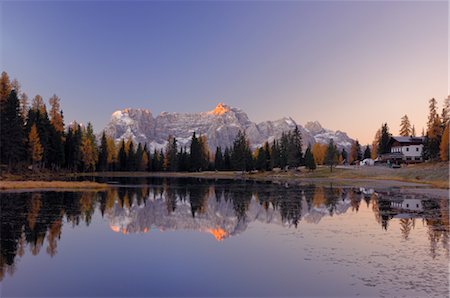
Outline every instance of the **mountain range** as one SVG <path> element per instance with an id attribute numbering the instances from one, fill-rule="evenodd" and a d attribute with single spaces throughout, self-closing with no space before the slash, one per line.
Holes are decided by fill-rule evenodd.
<path id="1" fill-rule="evenodd" d="M 106 127 L 105 132 L 117 141 L 130 138 L 135 142 L 147 143 L 150 150 L 163 148 L 167 143 L 169 136 L 175 137 L 180 146 L 189 146 L 193 132 L 196 132 L 197 136 L 202 135 L 206 136 L 210 150 L 214 152 L 217 146 L 224 148 L 232 145 L 233 141 L 239 130 L 245 131 L 252 148 L 262 146 L 266 141 L 270 142 L 281 137 L 282 133 L 292 130 L 297 126 L 301 133 L 305 149 L 308 144 L 321 143 L 328 143 L 331 137 L 339 148 L 349 149 L 353 140 L 344 132 L 323 128 L 318 121 L 308 122 L 303 126 L 299 124 L 290 117 L 286 117 L 273 121 L 266 121 L 258 123 L 252 122 L 243 110 L 220 103 L 212 111 L 193 113 L 163 112 L 154 117 L 150 110 L 144 109 L 127 109 L 115 111 Z"/>

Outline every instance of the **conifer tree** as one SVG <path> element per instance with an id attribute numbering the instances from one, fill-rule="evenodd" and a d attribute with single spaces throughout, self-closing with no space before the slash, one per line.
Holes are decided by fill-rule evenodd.
<path id="1" fill-rule="evenodd" d="M 441 119 L 441 123 L 444 131 L 446 125 L 450 120 L 450 94 L 448 97 L 444 99 L 443 110 L 442 108 Z"/>
<path id="2" fill-rule="evenodd" d="M 136 165 L 135 170 L 140 171 L 144 170 L 144 166 L 142 165 L 143 149 L 142 144 L 140 143 L 138 143 L 138 147 L 137 145 L 135 160 L 136 158 Z"/>
<path id="3" fill-rule="evenodd" d="M 46 107 L 43 99 L 42 96 L 38 95 L 36 95 L 33 99 L 32 104 L 32 108 L 34 111 L 38 111 L 42 114 L 47 113 L 46 111 Z"/>
<path id="4" fill-rule="evenodd" d="M 127 143 L 128 144 L 127 159 L 127 167 L 126 171 L 135 171 L 137 163 L 136 152 L 134 148 L 134 143 L 130 138 Z"/>
<path id="5" fill-rule="evenodd" d="M 104 130 L 102 133 L 99 151 L 98 163 L 97 167 L 99 171 L 106 171 L 108 167 L 108 147 L 106 135 Z"/>
<path id="6" fill-rule="evenodd" d="M 201 146 L 195 132 L 193 132 L 193 134 L 190 146 L 190 163 L 191 171 L 197 171 L 201 170 L 202 166 L 202 159 Z"/>
<path id="7" fill-rule="evenodd" d="M 346 150 L 345 149 L 344 147 L 341 152 L 341 157 L 344 164 L 346 164 L 348 161 L 348 154 Z"/>
<path id="8" fill-rule="evenodd" d="M 214 162 L 214 166 L 215 170 L 222 170 L 223 168 L 223 159 L 222 150 L 220 146 L 215 148 L 217 149 L 216 150 Z"/>
<path id="9" fill-rule="evenodd" d="M 112 137 L 108 136 L 107 137 L 107 166 L 109 171 L 116 169 L 115 168 L 115 164 L 117 161 L 117 152 L 116 145 Z"/>
<path id="10" fill-rule="evenodd" d="M 333 139 L 330 139 L 327 149 L 325 159 L 325 164 L 330 166 L 330 172 L 332 172 L 332 168 L 338 163 L 338 151 Z"/>
<path id="11" fill-rule="evenodd" d="M 11 92 L 12 90 L 12 86 L 9 77 L 7 73 L 3 71 L 0 78 L 0 107 L 3 106 Z"/>
<path id="12" fill-rule="evenodd" d="M 349 162 L 350 164 L 354 164 L 357 161 L 361 161 L 362 159 L 361 147 L 358 140 L 355 140 L 352 144 L 350 151 Z"/>
<path id="13" fill-rule="evenodd" d="M 165 156 L 162 148 L 159 153 L 159 159 L 158 161 L 159 163 L 157 167 L 158 167 L 158 171 L 163 171 L 164 169 L 164 164 Z"/>
<path id="14" fill-rule="evenodd" d="M 61 134 L 61 138 L 64 130 L 64 126 L 62 114 L 60 106 L 60 98 L 55 95 L 57 94 L 55 94 L 50 98 L 49 102 L 51 106 L 50 113 L 51 124 L 52 124 L 55 129 L 57 133 Z"/>
<path id="15" fill-rule="evenodd" d="M 280 158 L 280 167 L 284 169 L 288 164 L 288 153 L 289 147 L 290 131 L 289 133 L 285 133 L 283 132 L 279 142 Z"/>
<path id="16" fill-rule="evenodd" d="M 189 169 L 189 155 L 187 152 L 186 147 L 180 149 L 180 151 L 178 154 L 178 171 L 188 171 Z"/>
<path id="17" fill-rule="evenodd" d="M 1 163 L 8 164 L 8 169 L 11 170 L 18 162 L 24 158 L 25 148 L 23 134 L 23 123 L 20 114 L 20 105 L 14 88 L 10 93 L 5 102 L 2 102 L 2 106 L 0 115 L 1 121 L 0 133 L 1 137 L 0 141 Z"/>
<path id="18" fill-rule="evenodd" d="M 231 165 L 231 151 L 227 146 L 224 151 L 224 169 L 226 170 L 230 170 L 232 166 Z"/>
<path id="19" fill-rule="evenodd" d="M 264 151 L 266 155 L 265 159 L 266 163 L 265 166 L 265 170 L 270 171 L 272 170 L 271 153 L 270 146 L 268 142 L 265 142 L 264 147 Z"/>
<path id="20" fill-rule="evenodd" d="M 158 169 L 159 163 L 159 154 L 155 147 L 153 154 L 152 154 L 151 158 L 151 164 L 150 171 L 161 171 Z"/>
<path id="21" fill-rule="evenodd" d="M 296 126 L 292 133 L 288 133 L 289 140 L 288 151 L 288 165 L 291 167 L 295 167 L 295 168 L 299 166 L 303 163 L 302 140 L 301 134 L 297 126 Z"/>
<path id="22" fill-rule="evenodd" d="M 81 151 L 82 133 L 80 125 L 75 122 L 69 126 L 66 138 L 65 147 L 65 164 L 67 168 L 73 171 L 77 171 L 81 170 L 82 160 L 81 155 Z M 34 112 L 30 110 L 29 114 Z"/>
<path id="23" fill-rule="evenodd" d="M 251 152 L 248 141 L 246 137 L 245 132 L 239 131 L 233 143 L 233 148 L 231 153 L 231 157 L 232 165 L 234 170 L 244 171 L 248 171 L 252 169 L 252 165 L 253 161 Z"/>
<path id="24" fill-rule="evenodd" d="M 316 165 L 314 157 L 312 153 L 311 146 L 310 144 L 309 144 L 306 150 L 305 155 L 305 164 L 306 168 L 312 171 L 316 169 Z"/>
<path id="25" fill-rule="evenodd" d="M 416 137 L 416 132 L 414 124 L 412 127 L 411 133 L 411 137 Z"/>
<path id="26" fill-rule="evenodd" d="M 40 140 L 38 132 L 35 123 L 31 128 L 30 132 L 28 137 L 29 151 L 31 158 L 33 167 L 33 171 L 35 168 L 37 163 L 39 163 L 42 159 L 43 152 L 43 148 L 40 143 Z"/>
<path id="27" fill-rule="evenodd" d="M 147 149 L 146 151 L 146 145 L 145 145 L 142 153 L 141 164 L 140 162 L 139 169 L 140 171 L 144 171 L 148 170 L 149 158 L 149 153 Z"/>
<path id="28" fill-rule="evenodd" d="M 389 128 L 387 124 L 388 123 L 386 123 L 382 125 L 381 129 L 380 140 L 377 151 L 379 155 L 389 153 L 390 151 L 390 146 L 389 142 L 390 142 L 391 135 L 389 132 Z"/>
<path id="29" fill-rule="evenodd" d="M 366 159 L 371 158 L 371 151 L 369 145 L 367 145 L 365 149 L 363 158 Z"/>
<path id="30" fill-rule="evenodd" d="M 378 156 L 378 148 L 380 143 L 381 137 L 381 129 L 378 129 L 375 135 L 374 139 L 372 143 L 372 147 L 371 158 L 375 160 Z"/>
<path id="31" fill-rule="evenodd" d="M 327 144 L 315 143 L 314 144 L 312 148 L 312 153 L 314 157 L 316 165 L 322 165 L 324 164 L 327 147 Z"/>
<path id="32" fill-rule="evenodd" d="M 164 163 L 164 170 L 173 172 L 178 170 L 178 157 L 177 155 L 178 151 L 177 144 L 177 140 L 173 136 L 169 136 L 167 146 L 166 144 Z"/>
<path id="33" fill-rule="evenodd" d="M 424 144 L 424 154 L 425 159 L 437 160 L 439 158 L 440 144 L 442 133 L 441 120 L 437 113 L 436 101 L 433 97 L 429 102 L 429 114 L 428 119 L 426 136 L 426 140 Z"/>
<path id="34" fill-rule="evenodd" d="M 80 149 L 82 158 L 84 171 L 94 171 L 96 166 L 97 158 L 98 157 L 96 148 L 95 143 L 93 143 L 88 130 L 86 129 L 87 130 L 83 132 L 81 145 Z"/>
<path id="35" fill-rule="evenodd" d="M 441 139 L 440 146 L 440 159 L 443 161 L 449 161 L 449 129 L 450 121 L 447 121 L 446 126 Z"/>
<path id="36" fill-rule="evenodd" d="M 274 168 L 280 168 L 281 166 L 280 147 L 278 141 L 279 140 L 274 140 L 272 144 L 271 151 L 271 160 L 272 162 L 271 167 Z"/>
<path id="37" fill-rule="evenodd" d="M 400 130 L 399 132 L 400 136 L 404 136 L 406 137 L 411 136 L 412 132 L 412 130 L 410 122 L 408 116 L 405 114 L 401 119 Z"/>
<path id="38" fill-rule="evenodd" d="M 266 157 L 266 153 L 264 147 L 261 147 L 257 149 L 255 153 L 256 156 L 255 161 L 255 169 L 259 171 L 265 171 L 266 169 L 266 161 L 267 163 Z"/>
<path id="39" fill-rule="evenodd" d="M 21 93 L 19 97 L 20 105 L 20 113 L 21 117 L 23 120 L 24 123 L 27 118 L 27 115 L 29 107 L 29 99 L 27 94 L 23 92 L 24 93 Z"/>
<path id="40" fill-rule="evenodd" d="M 119 147 L 118 155 L 118 159 L 119 167 L 120 171 L 127 171 L 128 167 L 128 162 L 127 157 L 125 140 L 123 138 Z"/>
<path id="41" fill-rule="evenodd" d="M 201 169 L 204 170 L 208 169 L 210 160 L 210 155 L 208 147 L 207 140 L 206 136 L 202 135 L 198 138 L 200 150 L 200 155 Z"/>

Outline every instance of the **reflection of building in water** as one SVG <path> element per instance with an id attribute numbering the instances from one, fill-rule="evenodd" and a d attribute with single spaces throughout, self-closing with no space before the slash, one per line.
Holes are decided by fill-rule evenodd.
<path id="1" fill-rule="evenodd" d="M 396 200 L 391 202 L 391 208 L 405 211 L 416 212 L 423 212 L 422 200 L 418 199 L 405 199 L 400 201 Z"/>

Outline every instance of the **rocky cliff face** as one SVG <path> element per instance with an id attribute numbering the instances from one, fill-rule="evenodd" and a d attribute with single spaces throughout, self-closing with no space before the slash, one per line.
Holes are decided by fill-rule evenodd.
<path id="1" fill-rule="evenodd" d="M 253 148 L 260 146 L 265 142 L 280 138 L 282 133 L 294 129 L 296 124 L 301 131 L 304 146 L 317 142 L 328 143 L 329 139 L 333 138 L 338 147 L 349 149 L 352 141 L 344 132 L 325 129 L 317 122 L 308 122 L 304 127 L 298 124 L 290 117 L 285 117 L 279 120 L 257 123 L 250 121 L 246 113 L 240 109 L 228 106 L 224 104 L 218 104 L 214 110 L 206 112 L 194 113 L 175 113 L 163 112 L 154 118 L 150 110 L 140 109 L 126 109 L 114 112 L 110 122 L 105 129 L 106 133 L 110 135 L 118 141 L 123 138 L 128 139 L 130 138 L 136 142 L 147 143 L 151 150 L 161 148 L 165 146 L 170 135 L 176 138 L 180 146 L 189 146 L 193 131 L 198 135 L 206 135 L 210 149 L 214 151 L 217 146 L 224 148 L 231 145 L 239 130 L 245 131 Z"/>

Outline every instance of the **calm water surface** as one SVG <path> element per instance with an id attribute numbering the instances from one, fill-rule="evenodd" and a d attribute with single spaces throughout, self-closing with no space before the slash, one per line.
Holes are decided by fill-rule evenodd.
<path id="1" fill-rule="evenodd" d="M 119 180 L 115 187 L 105 192 L 43 192 L 1 193 L 0 275 L 1 297 L 28 296 L 50 297 L 55 296 L 316 296 L 449 297 L 449 201 L 447 195 L 413 194 L 396 189 L 374 189 L 280 185 L 241 181 L 185 179 L 153 179 Z"/>

